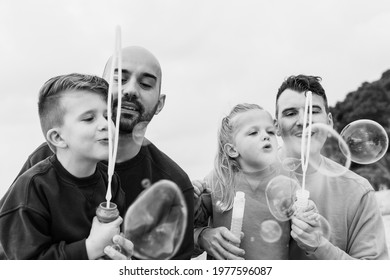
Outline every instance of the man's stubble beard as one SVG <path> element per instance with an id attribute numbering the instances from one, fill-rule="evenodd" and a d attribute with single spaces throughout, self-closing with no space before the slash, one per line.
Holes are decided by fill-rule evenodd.
<path id="1" fill-rule="evenodd" d="M 144 110 L 144 113 L 140 114 L 137 116 L 133 116 L 127 117 L 121 114 L 119 131 L 120 135 L 125 135 L 132 134 L 135 127 L 139 124 L 144 123 L 142 124 L 147 124 L 151 121 L 155 114 L 157 110 L 158 106 L 158 101 L 155 106 L 151 111 L 147 113 Z M 113 118 L 113 119 L 115 123 L 116 115 L 116 109 L 115 107 L 115 112 Z"/>

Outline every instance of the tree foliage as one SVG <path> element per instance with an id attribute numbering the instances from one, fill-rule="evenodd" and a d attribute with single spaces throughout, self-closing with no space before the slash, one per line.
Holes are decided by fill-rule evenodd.
<path id="1" fill-rule="evenodd" d="M 334 122 L 334 128 L 339 134 L 346 125 L 356 120 L 363 119 L 369 119 L 378 122 L 386 130 L 388 137 L 390 134 L 390 69 L 382 74 L 382 76 L 378 81 L 370 82 L 365 82 L 355 91 L 349 93 L 343 101 L 337 103 L 334 107 L 330 107 Z M 390 189 L 390 151 L 388 148 L 386 155 L 379 161 L 375 163 L 367 165 L 360 165 L 354 162 L 351 166 L 351 170 L 368 179 L 377 191 L 380 185 L 385 185 Z M 333 146 L 336 144 L 327 144 L 324 148 L 325 151 L 332 151 L 333 155 L 331 157 L 338 158 L 339 148 Z"/>

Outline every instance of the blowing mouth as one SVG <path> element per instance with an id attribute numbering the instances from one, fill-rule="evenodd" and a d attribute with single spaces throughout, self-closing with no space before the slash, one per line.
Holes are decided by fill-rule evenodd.
<path id="1" fill-rule="evenodd" d="M 271 149 L 272 148 L 272 144 L 270 143 L 265 144 L 262 148 L 265 149 Z"/>

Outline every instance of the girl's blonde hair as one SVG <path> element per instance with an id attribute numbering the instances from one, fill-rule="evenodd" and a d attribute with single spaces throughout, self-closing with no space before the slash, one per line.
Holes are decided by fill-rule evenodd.
<path id="1" fill-rule="evenodd" d="M 237 174 L 240 172 L 241 168 L 236 159 L 229 156 L 226 152 L 224 147 L 228 143 L 233 143 L 234 125 L 233 118 L 239 114 L 255 109 L 259 110 L 263 110 L 263 108 L 256 104 L 250 104 L 244 103 L 234 106 L 229 115 L 223 118 L 218 134 L 218 150 L 215 158 L 213 175 L 214 179 L 211 185 L 214 198 L 217 199 L 217 208 L 223 212 L 231 208 L 232 206 L 235 193 L 235 183 Z"/>

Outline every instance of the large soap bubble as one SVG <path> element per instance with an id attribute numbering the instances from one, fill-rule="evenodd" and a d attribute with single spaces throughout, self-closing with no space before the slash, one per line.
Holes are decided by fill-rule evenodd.
<path id="1" fill-rule="evenodd" d="M 314 123 L 312 126 L 313 131 L 318 134 L 327 135 L 326 140 L 322 148 L 321 153 L 322 154 L 320 162 L 312 161 L 309 163 L 314 169 L 323 174 L 329 177 L 337 177 L 342 175 L 348 171 L 351 163 L 351 156 L 349 148 L 347 144 L 341 136 L 331 126 L 321 123 Z M 331 165 L 327 163 L 327 158 L 339 164 L 340 165 Z"/>
<path id="2" fill-rule="evenodd" d="M 187 222 L 187 210 L 183 194 L 175 183 L 167 180 L 161 180 L 149 187 L 139 195 L 135 202 L 128 208 L 124 221 L 124 233 L 126 238 L 133 242 L 134 246 L 134 257 L 141 259 L 169 259 L 177 252 L 182 242 Z"/>
<path id="3" fill-rule="evenodd" d="M 325 217 L 321 216 L 323 215 L 316 214 L 317 216 L 314 220 L 313 217 L 303 217 L 298 214 L 296 218 L 300 219 L 315 227 L 313 228 L 313 233 L 316 234 L 317 238 L 303 240 L 299 238 L 300 242 L 304 243 L 306 246 L 311 247 L 314 249 L 323 246 L 327 244 L 326 240 L 330 240 L 331 239 L 332 231 L 330 224 Z"/>
<path id="4" fill-rule="evenodd" d="M 329 125 L 322 123 L 312 123 L 312 132 L 311 145 L 312 149 L 318 149 L 322 147 L 321 152 L 322 157 L 320 162 L 316 162 L 312 160 L 309 161 L 309 166 L 315 170 L 329 177 L 335 177 L 343 175 L 349 169 L 351 161 L 351 157 L 348 145 L 340 135 Z M 302 175 L 302 171 L 301 158 L 296 158 L 289 156 L 289 145 L 283 145 L 278 151 L 278 158 L 282 164 L 283 169 L 290 172 L 294 172 L 295 174 Z M 341 165 L 336 167 L 328 166 L 325 162 L 324 156 Z"/>
<path id="5" fill-rule="evenodd" d="M 362 119 L 353 122 L 349 124 L 344 128 L 340 134 L 347 144 L 349 148 L 351 155 L 351 161 L 361 164 L 370 164 L 375 162 L 379 160 L 383 157 L 387 150 L 389 141 L 387 134 L 385 130 L 381 125 L 374 121 L 366 119 Z M 343 152 L 344 154 L 344 149 L 340 148 Z"/>
<path id="6" fill-rule="evenodd" d="M 283 175 L 279 175 L 270 180 L 266 188 L 266 197 L 267 203 L 271 213 L 277 220 L 282 221 L 288 221 L 293 213 L 293 206 L 296 199 L 296 192 L 300 187 L 299 183 L 295 180 Z"/>

